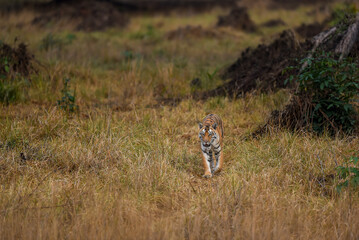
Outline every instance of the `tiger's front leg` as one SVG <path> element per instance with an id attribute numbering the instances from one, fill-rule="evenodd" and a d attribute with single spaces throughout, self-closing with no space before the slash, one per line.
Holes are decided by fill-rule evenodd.
<path id="1" fill-rule="evenodd" d="M 214 173 L 214 169 L 215 169 L 214 163 L 213 152 L 211 151 L 209 153 L 210 159 L 209 160 L 210 164 L 210 168 L 212 175 Z"/>
<path id="2" fill-rule="evenodd" d="M 205 171 L 204 175 L 202 176 L 206 178 L 211 178 L 212 176 L 211 165 L 213 168 L 213 161 L 212 156 L 208 153 L 204 151 L 202 151 L 203 164 Z"/>
<path id="3" fill-rule="evenodd" d="M 223 162 L 223 153 L 221 148 L 219 145 L 219 148 L 215 149 L 214 148 L 215 153 L 216 163 L 216 167 L 214 169 L 214 173 L 220 172 L 222 170 Z"/>

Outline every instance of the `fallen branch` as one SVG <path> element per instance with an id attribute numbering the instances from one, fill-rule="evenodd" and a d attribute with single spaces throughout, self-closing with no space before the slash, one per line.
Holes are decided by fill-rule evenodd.
<path id="1" fill-rule="evenodd" d="M 340 54 L 340 60 L 347 56 L 352 48 L 355 42 L 357 41 L 359 28 L 359 13 L 357 13 L 356 16 L 355 22 L 349 26 L 347 31 L 346 33 L 339 44 L 337 46 L 335 50 L 335 53 Z"/>
<path id="2" fill-rule="evenodd" d="M 319 33 L 318 35 L 314 36 L 312 42 L 314 42 L 314 45 L 311 51 L 307 57 L 307 58 L 311 58 L 313 54 L 322 43 L 325 42 L 336 32 L 337 28 L 335 26 L 327 31 Z M 302 66 L 300 70 L 301 73 L 307 66 L 308 64 L 306 61 Z"/>

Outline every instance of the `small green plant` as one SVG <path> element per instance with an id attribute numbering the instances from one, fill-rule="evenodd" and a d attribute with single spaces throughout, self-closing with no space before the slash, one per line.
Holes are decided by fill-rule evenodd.
<path id="1" fill-rule="evenodd" d="M 10 71 L 10 69 L 9 62 L 7 57 L 5 57 L 0 60 L 1 66 L 0 73 L 4 73 L 0 75 L 0 76 L 2 79 L 6 78 L 6 75 L 8 75 Z"/>
<path id="2" fill-rule="evenodd" d="M 321 133 L 327 128 L 332 134 L 340 130 L 346 133 L 350 133 L 355 129 L 357 114 L 353 101 L 359 96 L 359 69 L 358 62 L 350 58 L 346 58 L 339 61 L 333 54 L 323 52 L 315 54 L 311 57 L 302 60 L 299 65 L 302 66 L 306 63 L 307 65 L 300 73 L 296 80 L 299 88 L 297 94 L 306 96 L 314 107 L 311 111 L 308 122 L 310 122 L 314 131 Z M 291 76 L 289 80 L 291 80 L 295 77 Z"/>
<path id="3" fill-rule="evenodd" d="M 17 101 L 21 98 L 20 83 L 15 82 L 3 81 L 0 80 L 0 102 L 6 104 L 4 105 L 8 105 Z"/>
<path id="4" fill-rule="evenodd" d="M 341 191 L 343 187 L 347 187 L 358 188 L 359 186 L 359 158 L 357 157 L 352 157 L 347 160 L 346 166 L 338 166 L 337 168 L 337 172 L 340 178 L 341 178 L 341 182 L 336 187 L 338 192 L 342 192 Z"/>
<path id="5" fill-rule="evenodd" d="M 64 85 L 62 91 L 61 89 L 62 96 L 61 100 L 58 100 L 57 103 L 58 107 L 66 112 L 66 113 L 71 114 L 76 112 L 79 110 L 79 106 L 76 103 L 76 91 L 71 91 L 69 85 L 70 80 L 71 79 L 68 78 L 64 79 Z"/>
<path id="6" fill-rule="evenodd" d="M 210 81 L 212 81 L 213 80 L 215 76 L 218 71 L 218 68 L 216 69 L 212 72 L 213 73 L 207 72 L 207 76 Z"/>

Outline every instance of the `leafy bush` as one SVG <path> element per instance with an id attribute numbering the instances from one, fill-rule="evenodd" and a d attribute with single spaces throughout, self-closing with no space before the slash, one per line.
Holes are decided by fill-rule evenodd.
<path id="1" fill-rule="evenodd" d="M 313 130 L 321 134 L 326 128 L 332 133 L 342 131 L 349 133 L 355 129 L 356 119 L 358 115 L 352 100 L 359 96 L 359 77 L 358 62 L 350 58 L 343 59 L 340 61 L 330 53 L 317 53 L 312 57 L 306 58 L 302 60 L 300 66 L 306 63 L 307 65 L 301 72 L 296 80 L 299 88 L 297 94 L 309 98 L 312 105 L 309 122 L 310 122 Z M 294 78 L 292 76 L 290 80 Z"/>
<path id="2" fill-rule="evenodd" d="M 75 91 L 71 91 L 69 85 L 70 79 L 66 78 L 65 80 L 64 78 L 64 85 L 62 90 L 61 91 L 62 95 L 61 99 L 57 101 L 57 103 L 58 107 L 66 112 L 66 113 L 71 114 L 76 112 L 79 110 L 79 106 L 75 104 L 76 100 L 76 93 Z"/>
<path id="3" fill-rule="evenodd" d="M 0 79 L 8 79 L 15 80 L 21 77 L 28 77 L 33 73 L 37 72 L 34 66 L 34 56 L 28 51 L 27 47 L 24 43 L 20 43 L 16 46 L 11 46 L 4 43 L 0 43 Z"/>
<path id="4" fill-rule="evenodd" d="M 27 50 L 27 46 L 23 43 L 20 43 L 16 46 L 11 46 L 5 43 L 0 42 L 0 103 L 8 104 L 13 103 L 21 99 L 25 95 L 30 82 L 32 74 L 37 72 L 34 66 L 34 58 L 32 54 Z"/>
<path id="5" fill-rule="evenodd" d="M 340 192 L 343 187 L 349 187 L 358 188 L 359 186 L 359 158 L 357 157 L 351 157 L 348 161 L 346 165 L 347 166 L 339 166 L 337 167 L 337 171 L 339 176 L 342 180 L 337 186 L 337 190 Z"/>
<path id="6" fill-rule="evenodd" d="M 2 78 L 6 78 L 6 75 L 4 74 L 8 74 L 10 72 L 10 68 L 8 58 L 6 57 L 4 57 L 0 59 L 0 67 L 1 65 L 0 73 L 3 73 L 0 76 Z"/>

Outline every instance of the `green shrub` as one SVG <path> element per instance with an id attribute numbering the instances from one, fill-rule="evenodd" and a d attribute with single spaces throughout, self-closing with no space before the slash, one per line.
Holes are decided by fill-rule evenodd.
<path id="1" fill-rule="evenodd" d="M 13 103 L 27 96 L 28 88 L 30 84 L 32 76 L 38 72 L 34 65 L 34 56 L 27 50 L 27 46 L 23 43 L 13 46 L 0 42 L 0 103 L 8 104 Z"/>
<path id="2" fill-rule="evenodd" d="M 0 67 L 1 65 L 0 73 L 0 75 L 1 73 L 0 78 L 6 78 L 6 75 L 9 74 L 10 70 L 9 61 L 7 57 L 4 57 L 0 59 Z"/>
<path id="3" fill-rule="evenodd" d="M 21 93 L 19 84 L 14 82 L 9 82 L 1 81 L 0 79 L 0 102 L 5 104 L 7 105 L 11 103 L 13 103 L 17 101 L 21 98 Z"/>
<path id="4" fill-rule="evenodd" d="M 350 187 L 354 188 L 354 189 L 359 187 L 359 158 L 357 157 L 352 157 L 347 161 L 346 166 L 338 166 L 337 168 L 337 172 L 340 178 L 341 178 L 341 182 L 337 185 L 337 190 L 340 192 L 343 187 Z"/>
<path id="5" fill-rule="evenodd" d="M 61 91 L 62 95 L 61 99 L 57 101 L 57 104 L 60 109 L 64 110 L 67 114 L 71 114 L 76 112 L 79 110 L 79 106 L 76 103 L 76 91 L 71 91 L 69 85 L 70 79 L 66 78 L 65 80 L 64 78 L 64 85 L 62 90 Z"/>
<path id="6" fill-rule="evenodd" d="M 311 57 L 303 59 L 300 63 L 300 66 L 307 62 L 307 65 L 301 72 L 297 78 L 298 88 L 297 94 L 308 97 L 312 105 L 309 122 L 312 124 L 312 129 L 321 134 L 326 128 L 332 133 L 343 131 L 346 133 L 350 133 L 355 129 L 356 121 L 358 115 L 353 102 L 359 95 L 359 77 L 358 62 L 350 58 L 347 58 L 340 61 L 330 53 L 318 53 Z M 292 76 L 290 80 L 294 78 Z"/>

